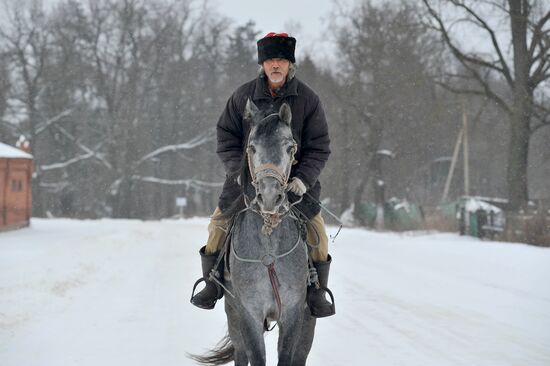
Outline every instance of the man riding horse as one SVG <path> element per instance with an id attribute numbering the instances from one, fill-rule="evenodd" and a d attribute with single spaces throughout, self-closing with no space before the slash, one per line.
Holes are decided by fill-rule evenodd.
<path id="1" fill-rule="evenodd" d="M 284 102 L 290 106 L 292 114 L 292 132 L 297 144 L 295 158 L 297 162 L 292 168 L 288 185 L 289 199 L 294 202 L 302 199 L 295 207 L 307 217 L 306 231 L 307 241 L 311 246 L 310 255 L 318 276 L 319 286 L 309 286 L 307 300 L 312 317 L 326 317 L 334 314 L 334 306 L 325 297 L 331 259 L 328 253 L 328 239 L 318 203 L 321 187 L 318 178 L 330 154 L 328 128 L 323 108 L 318 96 L 305 84 L 295 77 L 296 68 L 294 55 L 296 39 L 285 33 L 275 33 L 271 32 L 257 42 L 258 54 L 258 62 L 261 66 L 260 76 L 241 86 L 232 94 L 217 124 L 217 152 L 223 163 L 226 173 L 226 179 L 219 201 L 208 226 L 209 237 L 206 245 L 200 249 L 203 273 L 206 287 L 190 299 L 193 304 L 204 309 L 212 309 L 222 293 L 216 283 L 210 280 L 209 275 L 212 269 L 216 265 L 219 252 L 223 248 L 229 220 L 223 214 L 240 195 L 241 191 L 239 176 L 249 127 L 244 117 L 245 108 L 248 98 L 261 109 L 276 112 Z"/>

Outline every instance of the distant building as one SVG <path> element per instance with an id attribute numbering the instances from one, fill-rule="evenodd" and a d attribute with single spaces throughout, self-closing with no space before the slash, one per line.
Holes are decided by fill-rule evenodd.
<path id="1" fill-rule="evenodd" d="M 33 156 L 23 150 L 1 143 L 0 144 L 0 231 L 28 226 L 30 223 L 32 200 L 31 191 L 31 187 Z"/>

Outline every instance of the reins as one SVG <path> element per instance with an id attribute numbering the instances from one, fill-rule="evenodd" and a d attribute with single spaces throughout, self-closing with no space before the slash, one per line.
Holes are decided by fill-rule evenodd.
<path id="1" fill-rule="evenodd" d="M 242 262 L 251 263 L 261 263 L 267 266 L 267 264 L 273 263 L 277 260 L 285 257 L 292 253 L 299 245 L 301 241 L 300 235 L 298 235 L 297 239 L 294 245 L 288 250 L 282 254 L 276 255 L 269 253 L 265 255 L 259 259 L 249 258 L 245 258 L 238 255 L 234 247 L 235 246 L 231 246 L 231 250 L 236 259 Z"/>
<path id="2" fill-rule="evenodd" d="M 297 150 L 297 144 L 293 139 L 293 146 L 291 150 L 291 164 L 284 170 L 280 169 L 277 165 L 270 163 L 262 164 L 258 166 L 254 166 L 252 159 L 252 148 L 250 144 L 250 135 L 249 133 L 246 149 L 247 160 L 249 172 L 252 180 L 252 184 L 256 191 L 256 195 L 251 202 L 245 194 L 244 199 L 246 208 L 240 212 L 237 216 L 247 210 L 253 211 L 261 216 L 263 220 L 262 233 L 270 235 L 275 227 L 277 227 L 286 215 L 293 213 L 292 208 L 302 200 L 290 204 L 286 194 L 292 166 L 296 162 L 294 157 Z M 239 256 L 234 245 L 231 245 L 231 252 L 235 259 L 241 262 L 250 263 L 262 263 L 267 269 L 270 282 L 277 305 L 278 312 L 274 325 L 269 329 L 266 324 L 264 328 L 268 331 L 273 330 L 278 323 L 282 313 L 282 303 L 279 292 L 280 284 L 275 268 L 275 262 L 293 253 L 300 245 L 302 241 L 300 228 L 299 228 L 296 242 L 290 249 L 281 254 L 267 253 L 261 258 L 247 258 Z M 283 202 L 278 208 L 283 211 L 273 214 L 266 214 L 255 208 L 258 204 L 257 199 L 259 192 L 259 180 L 266 177 L 271 177 L 277 180 L 281 187 L 285 197 Z M 262 121 L 270 117 L 279 113 L 273 113 L 261 119 Z M 307 244 L 304 247 L 307 257 Z M 293 217 L 297 221 L 299 226 L 299 218 Z"/>
<path id="3" fill-rule="evenodd" d="M 218 258 L 215 268 L 217 268 L 226 253 L 232 254 L 237 261 L 248 263 L 261 263 L 266 267 L 277 306 L 277 314 L 274 325 L 269 329 L 267 322 L 263 325 L 267 331 L 273 330 L 277 325 L 282 314 L 282 303 L 279 291 L 280 284 L 275 267 L 275 262 L 291 254 L 302 244 L 309 262 L 308 285 L 314 284 L 319 287 L 319 283 L 316 270 L 313 265 L 311 257 L 308 252 L 308 247 L 317 248 L 320 244 L 320 236 L 314 226 L 313 228 L 317 237 L 317 243 L 313 245 L 307 242 L 307 233 L 304 225 L 310 220 L 295 206 L 303 200 L 301 196 L 298 201 L 290 203 L 287 196 L 288 184 L 292 167 L 296 162 L 295 157 L 297 145 L 294 139 L 291 151 L 291 164 L 284 170 L 271 163 L 262 164 L 255 167 L 252 158 L 253 151 L 250 142 L 250 133 L 247 139 L 246 151 L 248 167 L 252 182 L 257 194 L 251 201 L 244 193 L 244 202 L 246 207 L 237 213 L 231 221 L 224 244 L 224 249 Z M 252 211 L 261 216 L 263 220 L 262 233 L 268 235 L 280 224 L 286 215 L 297 222 L 298 232 L 296 241 L 292 247 L 284 253 L 278 254 L 269 252 L 260 258 L 247 258 L 239 255 L 234 245 L 229 245 L 229 240 L 233 233 L 236 222 L 241 214 L 246 211 Z M 259 180 L 267 177 L 272 177 L 281 185 L 285 200 L 279 206 L 279 212 L 272 214 L 267 214 L 261 211 L 257 198 L 259 193 Z M 213 281 L 226 291 L 231 297 L 236 298 L 219 279 L 219 271 L 212 269 L 209 278 Z M 317 200 L 307 192 L 306 193 L 341 224 L 340 220 Z M 279 113 L 273 113 L 261 119 L 262 121 L 270 117 Z M 333 239 L 338 235 L 342 225 Z"/>
<path id="4" fill-rule="evenodd" d="M 296 243 L 288 250 L 281 254 L 275 254 L 271 253 L 265 254 L 261 259 L 249 258 L 245 258 L 238 255 L 234 245 L 230 245 L 231 253 L 235 258 L 237 260 L 241 262 L 262 264 L 267 268 L 270 281 L 277 305 L 277 316 L 274 324 L 271 328 L 265 327 L 266 331 L 272 331 L 277 325 L 282 313 L 282 303 L 279 291 L 280 283 L 275 268 L 275 262 L 291 254 L 299 247 L 302 242 L 305 243 L 304 247 L 307 256 L 307 241 L 302 239 L 300 230 L 299 228 Z M 235 221 L 242 212 L 251 211 L 261 215 L 260 212 L 250 207 L 247 207 L 235 215 Z M 234 299 L 235 297 L 226 287 L 211 274 L 211 278 L 214 277 L 214 281 L 224 288 Z M 291 214 L 290 217 L 300 225 L 300 220 Z M 232 234 L 234 225 L 233 224 L 227 236 L 228 237 Z M 284 215 L 292 212 L 290 209 Z"/>

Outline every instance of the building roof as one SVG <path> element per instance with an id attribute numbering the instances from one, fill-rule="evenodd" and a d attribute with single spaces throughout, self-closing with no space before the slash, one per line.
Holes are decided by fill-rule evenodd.
<path id="1" fill-rule="evenodd" d="M 0 142 L 0 158 L 16 158 L 33 159 L 32 155 L 23 151 L 19 149 L 6 144 Z"/>

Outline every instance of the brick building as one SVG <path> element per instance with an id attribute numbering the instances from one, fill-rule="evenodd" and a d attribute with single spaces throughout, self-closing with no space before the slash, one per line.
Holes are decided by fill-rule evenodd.
<path id="1" fill-rule="evenodd" d="M 32 169 L 33 157 L 28 153 L 17 148 L 4 144 L 0 142 L 0 231 L 27 226 L 30 224 L 31 210 L 32 203 L 31 190 Z"/>

